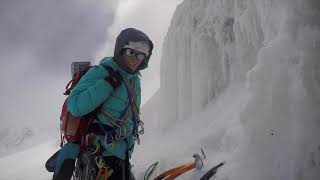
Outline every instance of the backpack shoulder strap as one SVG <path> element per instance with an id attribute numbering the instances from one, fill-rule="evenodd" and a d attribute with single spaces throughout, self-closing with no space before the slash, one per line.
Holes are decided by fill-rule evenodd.
<path id="1" fill-rule="evenodd" d="M 103 65 L 99 64 L 106 69 L 108 71 L 109 75 L 111 75 L 115 73 L 115 71 L 112 67 L 104 65 Z"/>

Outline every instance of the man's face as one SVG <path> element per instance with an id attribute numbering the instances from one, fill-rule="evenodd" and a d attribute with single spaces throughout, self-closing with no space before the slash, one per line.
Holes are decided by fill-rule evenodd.
<path id="1" fill-rule="evenodd" d="M 145 54 L 135 50 L 131 49 L 125 49 L 125 50 L 122 56 L 123 56 L 123 60 L 126 66 L 133 72 L 135 72 L 136 71 L 138 67 L 146 56 Z"/>

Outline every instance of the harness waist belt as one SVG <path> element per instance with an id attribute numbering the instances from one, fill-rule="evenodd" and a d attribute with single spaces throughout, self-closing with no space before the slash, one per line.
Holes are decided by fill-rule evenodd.
<path id="1" fill-rule="evenodd" d="M 99 127 L 102 126 L 103 126 L 106 131 L 110 131 L 114 130 L 114 128 L 108 125 L 100 124 L 99 126 L 99 123 L 92 123 L 89 128 L 88 132 L 91 133 L 93 133 L 97 135 L 101 135 L 104 136 L 105 134 L 105 132 Z"/>

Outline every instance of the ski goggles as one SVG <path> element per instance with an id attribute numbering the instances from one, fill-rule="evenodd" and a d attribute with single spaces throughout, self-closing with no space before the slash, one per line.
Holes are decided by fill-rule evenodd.
<path id="1" fill-rule="evenodd" d="M 136 57 L 137 60 L 141 61 L 145 59 L 146 58 L 146 54 L 142 53 L 138 51 L 132 50 L 134 49 L 126 48 L 124 52 L 125 55 L 129 57 Z"/>

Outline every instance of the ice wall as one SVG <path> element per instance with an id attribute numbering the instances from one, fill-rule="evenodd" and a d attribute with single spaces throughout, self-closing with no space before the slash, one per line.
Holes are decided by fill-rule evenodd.
<path id="1" fill-rule="evenodd" d="M 237 79 L 244 79 L 245 73 L 248 69 L 254 65 L 255 61 L 253 57 L 257 54 L 257 50 L 261 45 L 262 41 L 259 35 L 262 30 L 247 22 L 242 24 L 250 26 L 250 32 L 252 28 L 256 34 L 251 34 L 244 30 L 240 31 L 241 27 L 237 21 L 236 17 L 235 4 L 232 0 L 220 1 L 194 1 L 186 0 L 177 7 L 165 40 L 163 47 L 161 70 L 161 90 L 162 97 L 161 116 L 166 121 L 172 122 L 177 119 L 184 119 L 191 115 L 192 112 L 198 111 L 203 108 L 218 95 L 222 92 L 230 81 Z M 237 49 L 239 49 L 239 58 L 235 58 L 237 54 Z M 235 64 L 240 65 L 238 69 L 234 69 Z M 240 29 L 236 32 L 234 28 Z M 255 18 L 250 18 L 255 22 Z"/>
<path id="2" fill-rule="evenodd" d="M 319 3 L 315 0 L 303 1 L 296 0 L 288 1 L 284 0 L 277 2 L 269 0 L 265 1 L 259 0 L 226 0 L 222 1 L 208 0 L 186 0 L 176 8 L 176 10 L 164 42 L 161 65 L 161 77 L 162 111 L 161 116 L 165 119 L 169 121 L 186 118 L 193 112 L 200 110 L 204 107 L 224 90 L 230 82 L 245 82 L 247 73 L 257 64 L 258 59 L 258 55 L 263 48 L 267 47 L 278 38 L 284 34 L 287 34 L 289 40 L 293 41 L 290 46 L 297 45 L 296 50 L 303 54 L 310 50 L 309 46 L 316 48 L 320 45 L 317 39 L 318 25 L 317 19 Z M 308 61 L 304 58 L 301 58 L 303 63 Z M 304 32 L 313 31 L 313 35 Z M 309 40 L 304 37 L 309 34 Z M 303 45 L 301 39 L 305 41 Z"/>
<path id="3" fill-rule="evenodd" d="M 243 126 L 244 133 L 243 146 L 231 155 L 234 162 L 220 179 L 266 179 L 314 180 L 320 177 L 320 144 L 318 139 L 320 135 L 320 12 L 320 1 L 314 0 L 226 0 L 222 1 L 214 0 L 186 0 L 177 7 L 164 43 L 161 65 L 160 110 L 160 119 L 165 129 L 176 123 L 181 123 L 193 113 L 205 108 L 208 103 L 212 103 L 229 87 L 236 87 L 236 83 L 246 85 L 249 98 L 243 111 L 236 115 Z M 241 96 L 234 92 L 233 97 Z M 202 119 L 193 119 L 201 123 Z M 230 101 L 232 104 L 232 97 L 228 97 Z"/>

